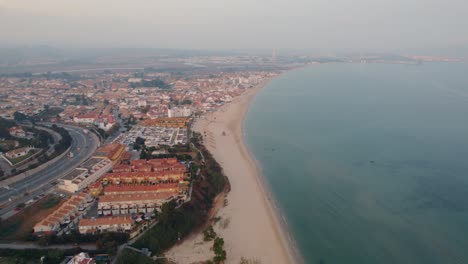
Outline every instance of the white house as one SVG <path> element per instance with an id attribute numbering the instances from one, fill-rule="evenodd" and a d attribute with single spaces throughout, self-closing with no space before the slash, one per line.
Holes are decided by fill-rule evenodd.
<path id="1" fill-rule="evenodd" d="M 14 126 L 16 127 L 11 127 L 9 130 L 9 134 L 14 137 L 22 138 L 26 137 L 26 132 L 20 127 Z"/>
<path id="2" fill-rule="evenodd" d="M 134 220 L 129 216 L 111 216 L 109 217 L 103 217 L 87 219 L 81 219 L 78 225 L 78 229 L 81 234 L 90 233 L 94 233 L 98 231 L 105 231 L 110 232 L 108 231 L 121 232 L 127 232 L 132 230 L 134 224 Z"/>
<path id="3" fill-rule="evenodd" d="M 73 121 L 77 123 L 88 124 L 94 124 L 98 118 L 98 115 L 94 113 L 89 113 L 87 114 L 79 115 L 73 118 Z"/>
<path id="4" fill-rule="evenodd" d="M 5 154 L 8 158 L 12 159 L 22 157 L 28 154 L 29 152 L 30 151 L 34 149 L 33 147 L 29 146 L 25 147 L 24 147 L 16 149 L 9 151 Z"/>
<path id="5" fill-rule="evenodd" d="M 168 116 L 169 118 L 176 117 L 188 117 L 192 114 L 191 109 L 185 107 L 181 108 L 177 107 L 172 107 L 174 108 L 168 109 Z"/>

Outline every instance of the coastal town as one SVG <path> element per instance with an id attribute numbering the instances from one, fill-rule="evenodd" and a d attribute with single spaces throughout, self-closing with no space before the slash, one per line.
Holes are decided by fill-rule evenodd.
<path id="1" fill-rule="evenodd" d="M 316 1 L 292 0 L 257 1 L 239 0 L 155 1 L 141 0 L 0 0 L 0 264 L 457 264 L 468 263 L 468 240 L 463 230 L 468 230 L 468 161 L 468 76 L 468 1 L 342 0 Z"/>
<path id="2" fill-rule="evenodd" d="M 202 56 L 162 58 L 163 65 L 171 64 L 172 70 L 150 66 L 135 69 L 113 68 L 60 71 L 9 73 L 0 76 L 0 251 L 7 259 L 35 257 L 29 263 L 89 263 L 294 263 L 300 261 L 261 175 L 260 171 L 244 143 L 243 122 L 250 104 L 256 94 L 274 78 L 291 69 L 338 61 L 328 57 L 279 57 L 275 54 L 260 56 Z M 406 57 L 397 57 L 395 63 L 414 64 L 419 62 Z M 363 63 L 364 56 L 338 60 L 342 62 Z M 368 61 L 379 62 L 385 57 L 367 57 Z M 244 234 L 257 234 L 246 240 Z"/>
<path id="3" fill-rule="evenodd" d="M 229 182 L 202 142 L 209 139 L 205 132 L 195 128 L 212 114 L 262 87 L 281 72 L 280 68 L 266 70 L 255 66 L 253 70 L 223 71 L 218 70 L 169 72 L 147 68 L 140 70 L 94 71 L 79 73 L 51 72 L 32 74 L 7 75 L 0 77 L 1 158 L 0 167 L 1 184 L 0 203 L 1 222 L 0 241 L 13 242 L 19 245 L 33 243 L 38 250 L 58 244 L 68 245 L 61 258 L 62 263 L 83 263 L 118 262 L 132 254 L 147 258 L 161 256 L 175 241 L 163 246 L 150 241 L 156 229 L 168 224 L 163 220 L 186 211 L 196 215 L 190 228 L 183 228 L 176 234 L 177 240 L 192 233 L 193 228 L 208 227 L 213 230 L 211 217 L 228 204 L 227 193 Z M 226 250 L 221 249 L 199 255 L 207 261 L 212 254 L 216 263 L 222 263 L 226 257 Z M 206 240 L 218 245 L 223 238 L 215 236 Z M 169 256 L 165 259 L 181 263 L 185 262 Z M 45 253 L 44 258 L 53 264 L 52 257 Z M 173 236 L 169 233 L 159 231 L 159 236 Z M 217 59 L 222 63 L 229 58 Z"/>

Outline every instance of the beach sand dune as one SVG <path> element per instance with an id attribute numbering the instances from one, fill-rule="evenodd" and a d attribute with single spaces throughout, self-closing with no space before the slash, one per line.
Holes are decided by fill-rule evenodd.
<path id="1" fill-rule="evenodd" d="M 196 121 L 193 129 L 203 134 L 206 146 L 220 164 L 229 179 L 231 186 L 231 190 L 226 197 L 228 205 L 220 209 L 216 215 L 222 219 L 218 223 L 228 223 L 228 225 L 214 224 L 215 231 L 225 240 L 225 248 L 227 252 L 227 263 L 238 263 L 242 257 L 252 260 L 257 260 L 264 264 L 269 263 L 295 263 L 289 241 L 276 213 L 269 200 L 267 193 L 262 185 L 262 179 L 255 162 L 251 157 L 244 143 L 242 124 L 249 105 L 256 93 L 264 84 L 246 92 L 228 104 Z M 166 255 L 176 262 L 183 264 L 206 260 L 212 258 L 213 254 L 210 250 L 213 242 L 203 242 L 203 234 L 197 234 L 171 249 Z"/>

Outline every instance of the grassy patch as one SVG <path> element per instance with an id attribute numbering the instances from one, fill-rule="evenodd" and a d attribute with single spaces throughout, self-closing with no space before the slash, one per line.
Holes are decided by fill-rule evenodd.
<path id="1" fill-rule="evenodd" d="M 16 158 L 12 159 L 8 158 L 10 161 L 11 162 L 15 165 L 27 159 L 32 156 L 35 152 L 34 151 L 30 151 L 29 153 L 21 157 Z"/>
<path id="2" fill-rule="evenodd" d="M 9 237 L 16 233 L 20 226 L 21 226 L 21 222 L 19 221 L 8 221 L 8 218 L 7 220 L 1 223 L 0 224 L 0 236 L 1 238 L 5 237 Z"/>
<path id="3" fill-rule="evenodd" d="M 49 196 L 45 198 L 43 203 L 41 203 L 41 208 L 43 209 L 47 209 L 55 207 L 55 206 L 61 202 L 61 198 L 60 198 L 56 196 Z"/>
<path id="4" fill-rule="evenodd" d="M 31 236 L 34 225 L 49 214 L 58 207 L 60 203 L 60 199 L 57 201 L 55 196 L 48 196 L 43 199 L 28 207 L 9 218 L 1 221 L 0 224 L 0 240 L 7 241 L 27 240 Z"/>
<path id="5" fill-rule="evenodd" d="M 15 264 L 17 263 L 17 259 L 13 257 L 0 257 L 0 263 L 3 264 Z"/>
<path id="6" fill-rule="evenodd" d="M 13 140 L 6 140 L 4 141 L 0 141 L 0 150 L 4 151 L 5 152 L 10 150 L 14 148 L 20 144 L 17 141 Z"/>
<path id="7" fill-rule="evenodd" d="M 77 254 L 79 251 L 79 249 L 71 250 L 52 250 L 34 249 L 20 250 L 4 249 L 0 249 L 0 263 L 5 264 L 13 263 L 18 264 L 40 263 L 40 258 L 44 256 L 44 263 L 53 264 L 59 264 L 63 260 L 65 256 Z M 15 260 L 12 262 L 10 261 Z"/>
<path id="8" fill-rule="evenodd" d="M 154 254 L 159 254 L 174 245 L 178 241 L 192 231 L 194 227 L 199 226 L 203 223 L 206 218 L 206 210 L 202 210 L 199 208 L 187 204 L 177 209 L 174 201 L 170 201 L 162 206 L 162 211 L 159 216 L 159 222 L 138 239 L 132 246 L 136 248 L 148 248 Z"/>

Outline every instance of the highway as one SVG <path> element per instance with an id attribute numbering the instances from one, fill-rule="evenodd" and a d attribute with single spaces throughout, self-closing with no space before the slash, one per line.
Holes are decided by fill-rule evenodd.
<path id="1" fill-rule="evenodd" d="M 5 217 L 11 216 L 17 204 L 26 202 L 36 196 L 47 191 L 53 187 L 50 183 L 60 178 L 78 166 L 92 155 L 100 143 L 98 137 L 94 134 L 90 132 L 86 134 L 82 128 L 60 124 L 56 125 L 66 128 L 72 138 L 71 152 L 75 155 L 72 159 L 66 155 L 60 160 L 51 164 L 44 169 L 36 173 L 9 186 L 9 190 L 4 188 L 0 190 L 0 204 L 2 204 L 2 208 L 0 210 L 0 216 Z M 13 202 L 8 202 L 10 198 Z"/>

